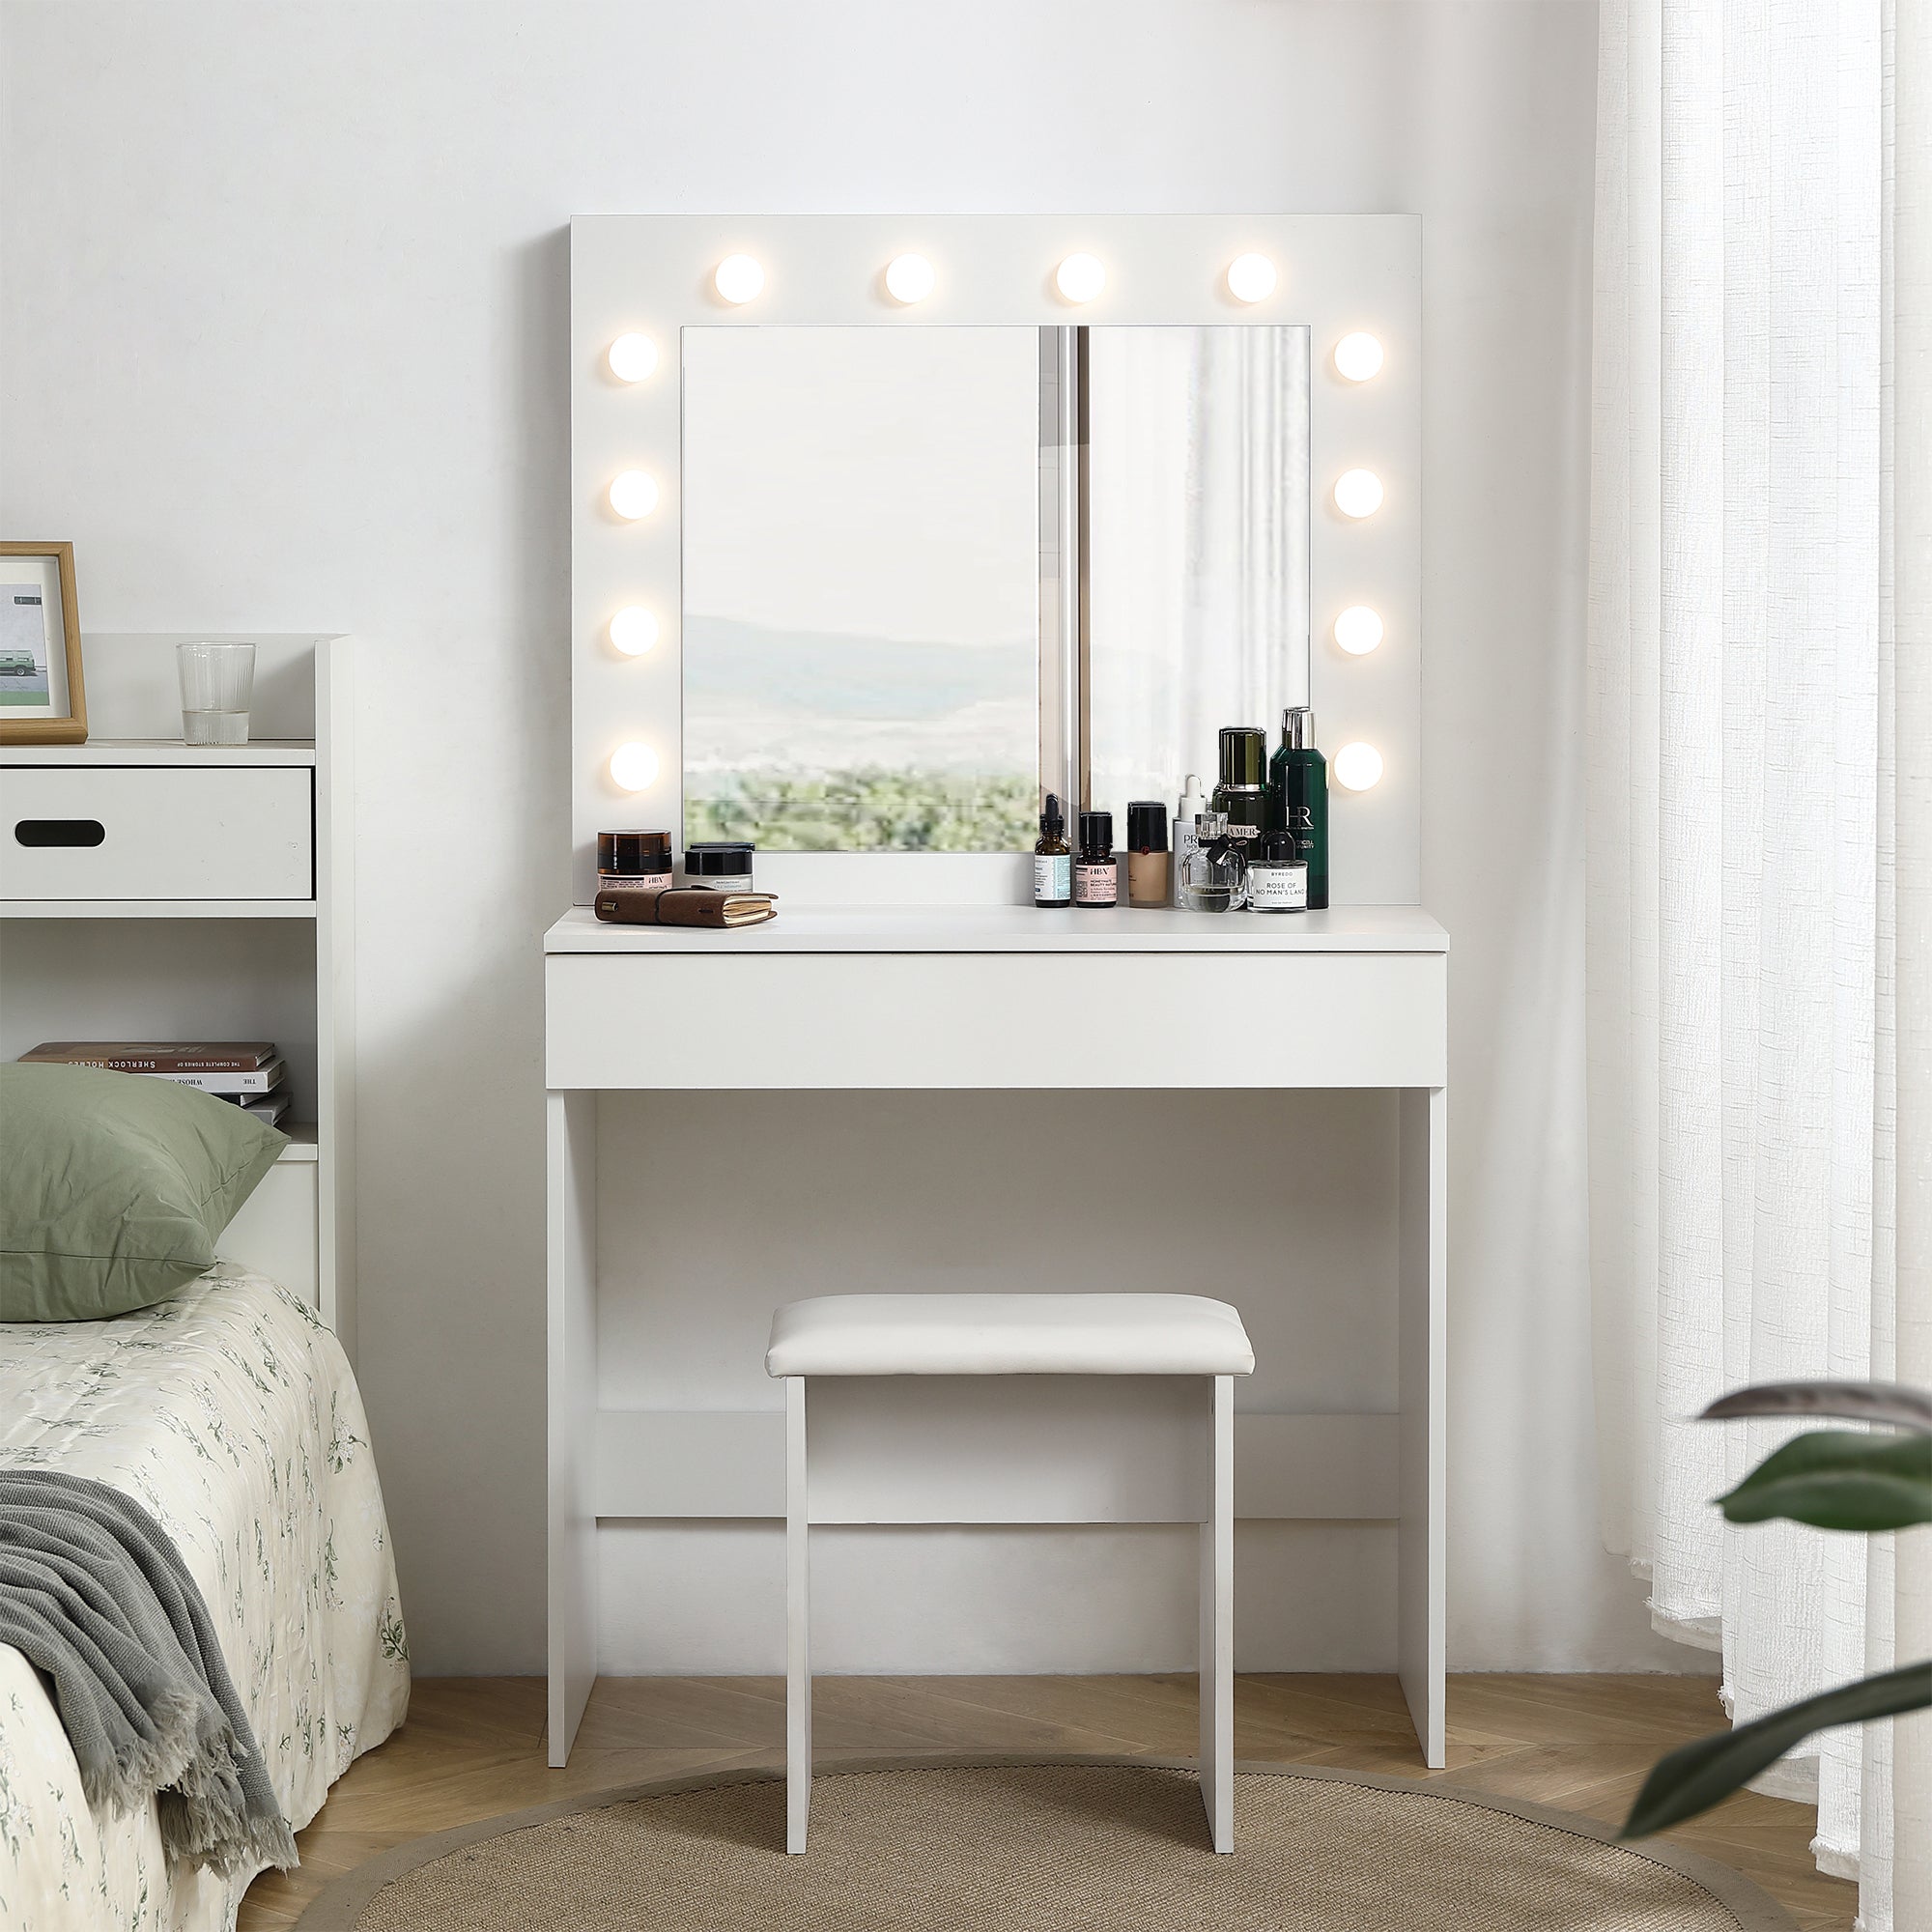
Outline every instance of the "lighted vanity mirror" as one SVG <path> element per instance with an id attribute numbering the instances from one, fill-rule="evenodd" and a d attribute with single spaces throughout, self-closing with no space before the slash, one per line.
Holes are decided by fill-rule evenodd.
<path id="1" fill-rule="evenodd" d="M 1128 798 L 1175 798 L 1186 772 L 1207 768 L 1220 724 L 1277 721 L 1283 706 L 1307 700 L 1309 619 L 1309 330 L 1300 327 L 694 327 L 683 330 L 682 619 L 685 838 L 753 838 L 764 850 L 1015 851 L 1031 845 L 1044 790 L 1123 812 Z"/>

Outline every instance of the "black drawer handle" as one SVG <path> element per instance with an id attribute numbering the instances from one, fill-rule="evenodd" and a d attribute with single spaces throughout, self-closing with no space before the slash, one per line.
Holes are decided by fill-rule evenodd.
<path id="1" fill-rule="evenodd" d="M 94 819 L 22 819 L 14 824 L 14 837 L 18 844 L 28 847 L 92 848 L 101 845 L 105 836 L 103 824 Z"/>

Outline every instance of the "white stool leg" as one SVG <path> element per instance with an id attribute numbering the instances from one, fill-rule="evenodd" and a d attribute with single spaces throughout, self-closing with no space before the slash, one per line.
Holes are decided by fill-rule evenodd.
<path id="1" fill-rule="evenodd" d="M 787 1854 L 803 1854 L 807 1848 L 811 1771 L 811 1730 L 809 1637 L 810 1578 L 805 1377 L 785 1377 L 787 1424 L 786 1608 L 787 1698 L 786 1778 Z"/>
<path id="2" fill-rule="evenodd" d="M 1214 1853 L 1231 1853 L 1234 1848 L 1234 1707 L 1233 1685 L 1234 1560 L 1234 1378 L 1213 1378 L 1210 1406 L 1210 1492 L 1208 1516 L 1201 1530 L 1199 1698 L 1201 1786 Z"/>

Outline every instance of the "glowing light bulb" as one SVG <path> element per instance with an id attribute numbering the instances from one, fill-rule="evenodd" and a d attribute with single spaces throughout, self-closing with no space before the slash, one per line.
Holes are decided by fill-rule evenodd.
<path id="1" fill-rule="evenodd" d="M 1333 499 L 1337 508 L 1344 514 L 1354 519 L 1362 519 L 1374 514 L 1383 502 L 1383 487 L 1379 479 L 1373 471 L 1358 469 L 1344 472 L 1336 481 L 1333 491 Z"/>
<path id="2" fill-rule="evenodd" d="M 626 470 L 613 479 L 609 490 L 609 500 L 613 511 L 626 520 L 635 521 L 649 515 L 657 505 L 659 495 L 656 481 L 640 470 Z"/>
<path id="3" fill-rule="evenodd" d="M 1356 606 L 1345 610 L 1334 619 L 1333 634 L 1336 643 L 1344 651 L 1352 655 L 1365 655 L 1375 650 L 1384 639 L 1384 626 L 1378 612 L 1367 607 Z"/>
<path id="4" fill-rule="evenodd" d="M 1245 303 L 1261 302 L 1274 293 L 1278 278 L 1276 268 L 1270 258 L 1259 253 L 1245 253 L 1235 259 L 1228 269 L 1226 278 L 1229 291 L 1237 299 Z"/>
<path id="5" fill-rule="evenodd" d="M 1344 336 L 1337 344 L 1334 351 L 1334 362 L 1338 372 L 1350 381 L 1358 383 L 1370 380 L 1381 370 L 1384 357 L 1382 346 L 1377 337 L 1367 332 L 1357 331 Z"/>
<path id="6" fill-rule="evenodd" d="M 659 760 L 656 753 L 642 743 L 629 742 L 619 747 L 611 757 L 609 768 L 611 778 L 617 786 L 628 792 L 640 792 L 655 782 L 659 773 Z"/>
<path id="7" fill-rule="evenodd" d="M 650 376 L 657 365 L 658 355 L 654 343 L 641 333 L 630 332 L 619 336 L 610 346 L 607 358 L 611 373 L 624 383 L 637 383 Z"/>
<path id="8" fill-rule="evenodd" d="M 1380 753 L 1369 744 L 1358 741 L 1344 746 L 1336 753 L 1332 766 L 1337 781 L 1350 790 L 1359 792 L 1374 786 L 1383 775 L 1383 760 Z"/>
<path id="9" fill-rule="evenodd" d="M 652 649 L 659 638 L 659 624 L 655 616 L 643 608 L 632 606 L 621 610 L 610 620 L 609 637 L 613 647 L 626 656 L 639 656 Z"/>
<path id="10" fill-rule="evenodd" d="M 1098 297 L 1105 288 L 1106 271 L 1103 264 L 1092 254 L 1076 253 L 1066 257 L 1059 264 L 1055 275 L 1056 286 L 1061 296 L 1070 303 L 1085 303 Z"/>
<path id="11" fill-rule="evenodd" d="M 896 301 L 909 305 L 919 302 L 930 295 L 935 285 L 935 272 L 928 259 L 917 254 L 905 254 L 894 259 L 885 270 L 885 280 L 888 291 Z"/>
<path id="12" fill-rule="evenodd" d="M 734 304 L 743 304 L 755 298 L 762 291 L 765 279 L 763 270 L 756 260 L 747 255 L 737 254 L 725 258 L 717 268 L 714 278 L 716 289 L 723 298 Z"/>

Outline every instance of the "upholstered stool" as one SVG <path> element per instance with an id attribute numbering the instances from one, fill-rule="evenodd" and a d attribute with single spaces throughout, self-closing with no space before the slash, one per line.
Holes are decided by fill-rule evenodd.
<path id="1" fill-rule="evenodd" d="M 800 1301 L 777 1311 L 766 1359 L 767 1374 L 785 1379 L 787 1410 L 787 1850 L 799 1854 L 806 1849 L 811 1771 L 810 1737 L 809 1510 L 806 1387 L 809 1378 L 1018 1376 L 1201 1377 L 1208 1383 L 1201 1414 L 1208 1432 L 1208 1490 L 1202 1520 L 1200 1686 L 1201 1785 L 1214 1851 L 1233 1850 L 1233 1378 L 1254 1368 L 1253 1352 L 1237 1311 L 1219 1300 L 1178 1294 L 844 1294 Z"/>

